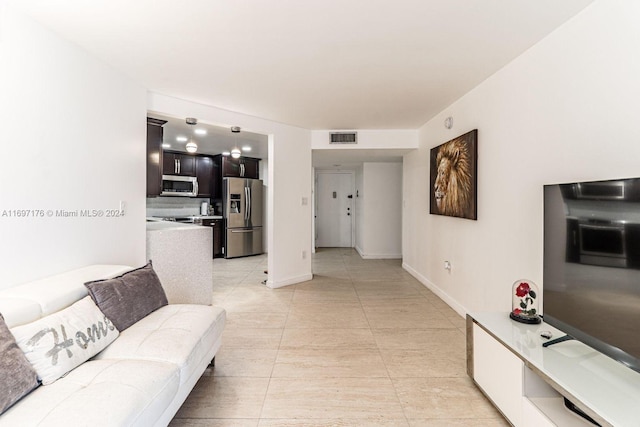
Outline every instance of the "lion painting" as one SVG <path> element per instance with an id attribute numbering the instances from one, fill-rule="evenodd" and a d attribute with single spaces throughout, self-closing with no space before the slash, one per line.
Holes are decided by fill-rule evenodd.
<path id="1" fill-rule="evenodd" d="M 472 219 L 476 219 L 475 192 L 475 174 L 476 142 L 477 129 L 445 143 L 431 150 L 431 166 L 432 200 L 431 213 Z"/>

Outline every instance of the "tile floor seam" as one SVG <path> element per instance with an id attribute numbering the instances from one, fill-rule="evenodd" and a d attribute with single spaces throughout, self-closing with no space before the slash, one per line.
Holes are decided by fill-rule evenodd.
<path id="1" fill-rule="evenodd" d="M 285 330 L 286 330 L 296 290 L 296 285 L 293 285 L 294 288 L 285 319 L 282 325 L 282 331 L 280 335 L 280 339 L 276 353 L 275 358 L 271 367 L 269 378 L 260 411 L 260 417 L 258 420 L 258 426 L 263 418 L 263 414 L 265 409 L 265 406 L 273 378 L 273 376 L 280 353 Z"/>
<path id="2" fill-rule="evenodd" d="M 388 366 L 384 359 L 380 346 L 376 344 L 377 353 L 384 366 L 387 373 L 387 376 L 392 387 L 393 387 L 397 402 L 404 416 L 407 425 L 410 425 L 410 422 L 401 401 L 400 396 L 391 376 Z M 360 295 L 354 285 L 353 278 L 351 282 L 354 287 L 357 296 L 360 303 L 361 308 L 364 313 L 366 319 L 369 326 L 369 330 L 373 334 L 373 329 L 371 323 L 370 317 L 367 313 L 363 304 L 362 299 Z"/>

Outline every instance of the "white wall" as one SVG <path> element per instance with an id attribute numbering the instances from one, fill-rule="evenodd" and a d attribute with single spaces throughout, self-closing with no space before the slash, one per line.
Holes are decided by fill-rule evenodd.
<path id="1" fill-rule="evenodd" d="M 23 282 L 93 263 L 140 265 L 145 262 L 145 185 L 146 91 L 117 72 L 7 6 L 0 5 L 0 135 L 3 162 L 0 172 L 0 289 Z M 121 200 L 126 202 L 126 216 L 121 218 L 56 217 L 56 210 L 74 211 L 80 209 L 102 210 L 117 209 Z M 20 210 L 26 210 L 31 217 L 13 217 Z"/>
<path id="2" fill-rule="evenodd" d="M 640 141 L 638 129 L 638 100 L 640 96 L 640 25 L 640 2 L 617 0 L 599 0 L 420 128 L 420 149 L 404 157 L 404 181 L 403 250 L 405 267 L 443 297 L 459 312 L 490 310 L 510 311 L 510 293 L 513 282 L 526 277 L 542 286 L 542 184 L 582 180 L 640 176 Z M 478 221 L 473 221 L 428 214 L 429 149 L 475 128 L 478 128 Z M 443 119 L 453 115 L 454 127 L 450 131 L 444 128 Z M 453 270 L 449 273 L 442 268 L 445 260 L 451 261 Z"/>
<path id="3" fill-rule="evenodd" d="M 313 130 L 311 133 L 311 139 L 312 149 L 333 149 L 338 150 L 343 149 L 347 150 L 358 149 L 413 149 L 418 147 L 417 130 L 395 129 L 389 130 L 356 130 L 357 134 L 357 144 L 330 144 L 330 132 L 347 132 L 344 130 Z"/>
<path id="4" fill-rule="evenodd" d="M 268 231 L 268 287 L 279 287 L 311 279 L 311 246 L 312 238 L 311 185 L 312 181 L 311 152 L 311 131 L 213 107 L 150 92 L 148 99 L 148 109 L 154 112 L 180 117 L 196 117 L 203 122 L 221 126 L 229 126 L 236 125 L 248 131 L 269 135 L 269 157 L 267 202 L 269 215 L 267 223 Z M 302 197 L 307 199 L 307 205 L 302 205 Z M 306 257 L 301 257 L 304 250 Z"/>
<path id="5" fill-rule="evenodd" d="M 362 179 L 357 179 L 359 192 L 357 216 L 358 220 L 356 248 L 363 258 L 389 259 L 402 257 L 402 163 L 381 163 L 365 162 L 362 167 Z"/>
<path id="6" fill-rule="evenodd" d="M 269 159 L 262 159 L 260 162 L 259 175 L 263 182 L 263 195 L 266 195 L 263 199 L 263 213 L 262 217 L 263 231 L 263 251 L 268 254 L 268 201 L 266 196 L 269 191 Z"/>

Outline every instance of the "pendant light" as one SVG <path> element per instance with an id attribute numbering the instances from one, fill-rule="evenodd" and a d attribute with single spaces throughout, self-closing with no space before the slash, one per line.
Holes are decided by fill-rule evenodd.
<path id="1" fill-rule="evenodd" d="M 238 139 L 237 134 L 239 134 L 241 130 L 242 129 L 238 126 L 232 126 L 231 128 L 231 132 L 235 134 L 236 134 L 236 143 L 235 147 L 231 150 L 231 157 L 235 159 L 237 159 L 241 157 L 241 152 L 237 145 Z"/>
<path id="2" fill-rule="evenodd" d="M 189 142 L 185 145 L 187 152 L 192 153 L 198 152 L 197 151 L 198 147 L 196 143 L 193 140 Z"/>
<path id="3" fill-rule="evenodd" d="M 193 133 L 195 132 L 191 132 L 191 136 L 190 141 L 186 144 L 185 148 L 188 153 L 194 153 L 197 151 L 198 147 L 195 141 L 194 142 Z M 197 123 L 197 118 L 186 118 L 186 123 L 191 126 L 195 126 Z"/>

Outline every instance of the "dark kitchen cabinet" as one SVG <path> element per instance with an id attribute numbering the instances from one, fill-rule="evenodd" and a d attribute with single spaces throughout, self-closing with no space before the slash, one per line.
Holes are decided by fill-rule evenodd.
<path id="1" fill-rule="evenodd" d="M 163 125 L 168 121 L 147 117 L 147 159 L 146 163 L 147 181 L 147 196 L 152 197 L 159 196 L 161 191 L 163 168 L 163 152 L 162 148 L 163 136 Z"/>
<path id="2" fill-rule="evenodd" d="M 259 179 L 259 159 L 246 157 L 242 157 L 235 159 L 229 156 L 223 156 L 217 156 L 221 166 L 222 177 L 239 177 Z"/>
<path id="3" fill-rule="evenodd" d="M 208 226 L 212 228 L 213 238 L 213 258 L 220 258 L 224 257 L 224 242 L 223 238 L 224 228 L 224 220 L 222 219 L 212 220 L 214 219 L 206 219 L 202 221 L 204 226 Z"/>
<path id="4" fill-rule="evenodd" d="M 195 156 L 183 153 L 165 151 L 163 155 L 163 174 L 167 175 L 196 176 L 196 163 Z"/>
<path id="5" fill-rule="evenodd" d="M 222 177 L 240 177 L 240 159 L 235 159 L 231 157 L 227 156 L 219 156 L 221 164 Z"/>
<path id="6" fill-rule="evenodd" d="M 245 157 L 238 159 L 241 160 L 241 177 L 259 179 L 259 159 Z"/>
<path id="7" fill-rule="evenodd" d="M 198 185 L 198 197 L 205 197 L 209 198 L 213 196 L 213 158 L 208 156 L 195 156 L 195 168 Z"/>

